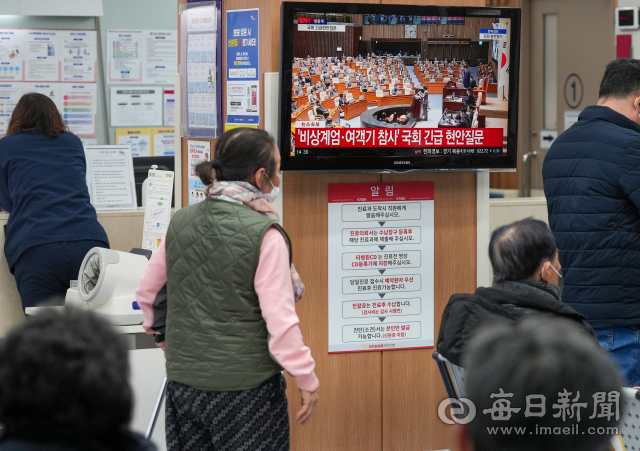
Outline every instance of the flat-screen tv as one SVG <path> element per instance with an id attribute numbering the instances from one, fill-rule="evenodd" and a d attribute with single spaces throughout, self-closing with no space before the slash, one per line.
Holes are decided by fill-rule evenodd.
<path id="1" fill-rule="evenodd" d="M 518 95 L 521 13 L 517 8 L 430 6 L 299 2 L 284 1 L 281 10 L 281 52 L 278 143 L 281 151 L 283 170 L 326 172 L 389 172 L 473 170 L 515 170 L 517 162 Z M 497 40 L 509 56 L 494 75 L 499 79 L 497 93 L 488 91 L 482 76 L 492 69 L 480 63 L 490 60 L 495 45 L 480 45 L 480 41 Z M 311 14 L 341 14 L 346 21 L 317 25 L 298 22 L 298 17 L 307 17 Z M 453 38 L 432 39 L 453 32 Z M 388 48 L 384 41 L 394 44 L 393 53 Z M 442 23 L 459 25 L 453 28 L 445 28 Z M 343 47 L 339 56 L 337 47 Z"/>

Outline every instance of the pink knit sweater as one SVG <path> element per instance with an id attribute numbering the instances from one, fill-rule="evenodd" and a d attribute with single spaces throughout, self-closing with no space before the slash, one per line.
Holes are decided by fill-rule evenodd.
<path id="1" fill-rule="evenodd" d="M 295 311 L 295 304 L 289 266 L 289 252 L 283 236 L 278 230 L 272 227 L 265 234 L 260 251 L 260 257 L 254 280 L 254 286 L 270 337 L 269 342 L 270 353 L 280 365 L 294 377 L 299 388 L 308 391 L 315 391 L 320 384 L 314 372 L 315 364 L 309 348 L 304 345 L 298 317 Z M 151 260 L 136 292 L 137 300 L 145 316 L 143 326 L 147 333 L 156 333 L 150 328 L 154 321 L 154 311 L 153 304 L 158 293 L 167 282 L 166 253 L 164 238 L 158 249 Z"/>

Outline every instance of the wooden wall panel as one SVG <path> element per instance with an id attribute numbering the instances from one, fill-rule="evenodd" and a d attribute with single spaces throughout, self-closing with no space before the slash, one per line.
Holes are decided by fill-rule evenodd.
<path id="1" fill-rule="evenodd" d="M 447 395 L 438 369 L 432 358 L 433 349 L 383 352 L 383 451 L 405 451 L 447 449 L 457 450 L 453 427 L 444 424 L 437 418 L 437 406 Z M 469 173 L 462 174 L 384 175 L 383 182 L 398 182 L 433 181 L 435 186 L 434 218 L 435 234 L 434 265 L 435 339 L 437 335 L 443 310 L 452 294 L 463 292 L 472 293 L 476 287 L 476 175 Z"/>
<path id="2" fill-rule="evenodd" d="M 478 41 L 480 28 L 492 28 L 493 18 L 467 18 L 465 25 L 418 25 L 418 36 L 423 40 L 442 37 L 444 35 L 452 35 L 456 38 Z M 375 40 L 376 38 L 397 39 L 405 39 L 405 25 L 363 25 L 363 40 Z"/>
<path id="3" fill-rule="evenodd" d="M 305 426 L 301 427 L 295 424 L 295 416 L 300 407 L 300 397 L 293 378 L 287 376 L 288 384 L 289 413 L 291 420 L 291 450 L 298 451 L 333 450 L 338 451 L 382 451 L 382 352 L 328 354 L 328 184 L 333 183 L 371 183 L 380 182 L 380 175 L 311 175 L 286 173 L 284 179 L 284 225 L 293 242 L 294 262 L 306 286 L 306 295 L 296 307 L 300 320 L 305 343 L 309 346 L 316 361 L 316 372 L 320 380 L 319 401 L 316 416 Z"/>
<path id="4" fill-rule="evenodd" d="M 308 55 L 312 57 L 338 57 L 336 47 L 343 47 L 343 56 L 357 56 L 357 47 L 358 37 L 361 33 L 362 29 L 361 27 L 346 26 L 345 32 L 321 32 L 323 33 L 304 31 L 299 31 L 294 28 L 293 37 L 294 45 L 293 52 L 293 56 L 304 58 Z"/>

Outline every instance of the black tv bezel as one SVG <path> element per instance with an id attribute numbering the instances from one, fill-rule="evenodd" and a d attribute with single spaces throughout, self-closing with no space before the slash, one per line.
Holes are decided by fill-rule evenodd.
<path id="1" fill-rule="evenodd" d="M 278 127 L 277 141 L 281 154 L 281 170 L 286 171 L 298 171 L 328 173 L 345 172 L 414 172 L 469 171 L 489 170 L 494 171 L 516 171 L 517 165 L 520 49 L 521 41 L 521 8 L 398 5 L 298 2 L 284 1 L 281 6 L 280 61 Z M 486 17 L 511 19 L 510 48 L 510 69 L 507 153 L 499 155 L 472 155 L 375 157 L 367 156 L 358 158 L 358 156 L 305 158 L 291 157 L 290 152 L 292 75 L 294 14 L 305 13 L 387 14 L 391 9 L 395 15 Z M 394 161 L 399 159 L 405 161 L 409 160 L 411 164 L 394 167 Z"/>

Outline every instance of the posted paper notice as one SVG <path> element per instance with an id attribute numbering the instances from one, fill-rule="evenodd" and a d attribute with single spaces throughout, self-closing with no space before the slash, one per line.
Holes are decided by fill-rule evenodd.
<path id="1" fill-rule="evenodd" d="M 434 182 L 413 183 L 329 184 L 329 306 L 329 353 L 391 350 L 434 347 Z"/>

